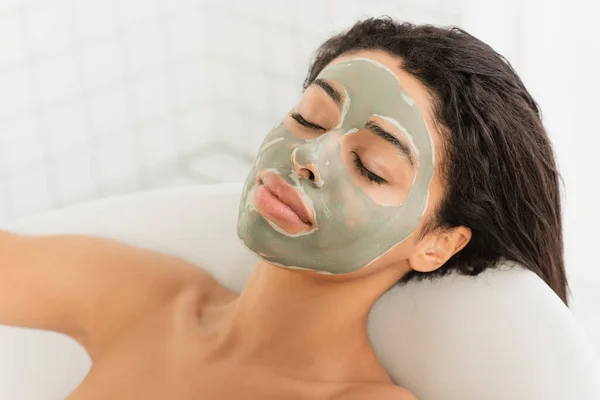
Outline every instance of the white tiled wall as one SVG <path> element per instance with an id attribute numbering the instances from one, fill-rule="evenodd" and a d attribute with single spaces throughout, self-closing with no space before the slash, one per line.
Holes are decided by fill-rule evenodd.
<path id="1" fill-rule="evenodd" d="M 95 198 L 169 185 L 242 180 L 264 134 L 297 99 L 312 51 L 332 33 L 347 27 L 360 17 L 385 14 L 410 21 L 446 24 L 460 23 L 457 5 L 441 0 L 372 0 L 290 1 L 268 0 L 0 0 L 0 226 L 22 216 Z"/>

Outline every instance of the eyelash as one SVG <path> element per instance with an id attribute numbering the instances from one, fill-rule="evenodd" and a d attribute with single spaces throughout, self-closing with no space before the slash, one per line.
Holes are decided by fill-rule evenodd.
<path id="1" fill-rule="evenodd" d="M 353 156 L 355 165 L 361 174 L 371 181 L 379 185 L 380 185 L 386 182 L 384 179 L 373 173 L 365 167 L 360 158 L 356 152 L 352 151 L 351 153 Z"/>
<path id="2" fill-rule="evenodd" d="M 306 121 L 300 114 L 293 112 L 290 115 L 290 117 L 303 126 L 313 130 L 324 131 L 326 130 L 324 128 Z"/>

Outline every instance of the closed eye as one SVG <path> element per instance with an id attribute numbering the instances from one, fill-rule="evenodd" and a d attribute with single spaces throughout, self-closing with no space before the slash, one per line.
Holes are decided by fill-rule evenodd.
<path id="1" fill-rule="evenodd" d="M 379 185 L 386 183 L 385 179 L 384 179 L 373 173 L 368 169 L 366 168 L 362 162 L 362 161 L 356 152 L 353 151 L 351 152 L 354 158 L 354 163 L 357 168 L 361 174 L 362 175 L 371 181 Z"/>
<path id="2" fill-rule="evenodd" d="M 296 121 L 299 124 L 312 130 L 325 132 L 327 130 L 326 129 L 318 125 L 312 123 L 303 118 L 300 114 L 293 112 L 289 116 Z"/>

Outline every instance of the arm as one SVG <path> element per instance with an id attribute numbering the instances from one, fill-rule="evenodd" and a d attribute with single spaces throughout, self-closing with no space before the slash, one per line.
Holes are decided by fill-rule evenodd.
<path id="1" fill-rule="evenodd" d="M 177 258 L 133 247 L 106 239 L 78 235 L 24 236 L 0 231 L 0 324 L 10 325 L 56 331 L 71 336 L 86 348 L 92 358 L 123 329 L 136 320 L 180 293 L 184 286 L 210 278 L 207 273 Z"/>

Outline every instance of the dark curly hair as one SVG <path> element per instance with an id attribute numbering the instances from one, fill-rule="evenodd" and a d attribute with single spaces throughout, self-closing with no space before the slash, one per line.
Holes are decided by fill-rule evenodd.
<path id="1" fill-rule="evenodd" d="M 435 229 L 465 226 L 472 230 L 472 238 L 465 248 L 432 273 L 411 272 L 400 282 L 427 277 L 442 276 L 453 270 L 468 275 L 476 275 L 504 260 L 513 261 L 534 272 L 545 281 L 567 305 L 568 287 L 564 266 L 559 177 L 551 143 L 542 124 L 540 109 L 508 61 L 486 44 L 461 29 L 454 27 L 446 28 L 397 22 L 388 17 L 368 19 L 357 23 L 350 29 L 327 40 L 318 50 L 304 83 L 305 89 L 328 63 L 340 55 L 366 49 L 383 50 L 398 57 L 401 68 L 418 79 L 428 89 L 435 121 L 444 139 L 443 158 L 441 168 L 446 189 L 444 197 L 421 233 L 421 237 Z"/>

